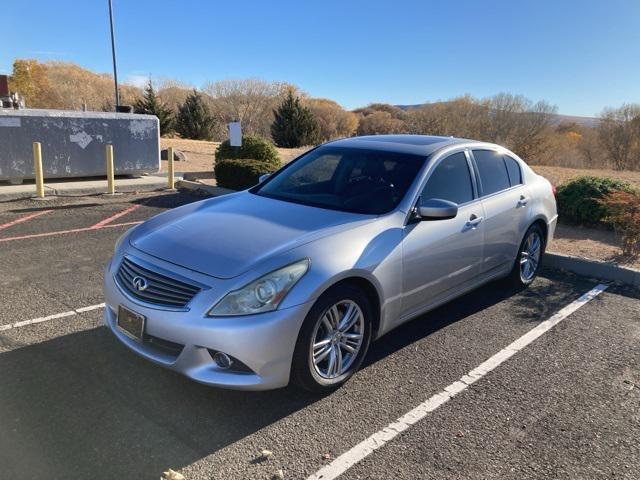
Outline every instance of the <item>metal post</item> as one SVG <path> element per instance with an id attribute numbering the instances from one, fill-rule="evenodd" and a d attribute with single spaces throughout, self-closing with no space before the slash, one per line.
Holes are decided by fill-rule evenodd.
<path id="1" fill-rule="evenodd" d="M 107 174 L 108 190 L 107 194 L 115 194 L 114 168 L 113 145 L 107 143 L 106 148 L 106 166 Z"/>
<path id="2" fill-rule="evenodd" d="M 168 163 L 168 189 L 173 190 L 175 189 L 174 182 L 174 152 L 173 147 L 168 147 L 167 155 Z"/>
<path id="3" fill-rule="evenodd" d="M 115 91 L 115 98 L 116 106 L 115 110 L 117 111 L 120 104 L 119 97 L 118 84 L 117 73 L 116 52 L 114 31 L 113 18 L 112 0 L 108 0 L 109 8 L 110 27 L 111 37 L 112 54 L 113 64 L 114 77 Z"/>
<path id="4" fill-rule="evenodd" d="M 40 142 L 33 142 L 34 169 L 36 182 L 36 196 L 40 198 L 44 198 L 45 196 L 44 190 L 43 173 L 41 146 Z"/>

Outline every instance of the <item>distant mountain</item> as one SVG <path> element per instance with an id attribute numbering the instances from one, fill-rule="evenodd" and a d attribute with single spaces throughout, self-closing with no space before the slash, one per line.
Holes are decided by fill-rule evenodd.
<path id="1" fill-rule="evenodd" d="M 575 123 L 580 126 L 589 127 L 593 128 L 597 126 L 599 121 L 598 117 L 591 117 L 577 116 L 558 114 L 553 115 L 554 118 L 553 123 L 557 125 L 564 123 Z M 421 107 L 426 104 L 415 104 L 411 105 L 394 105 L 403 110 L 408 110 Z"/>

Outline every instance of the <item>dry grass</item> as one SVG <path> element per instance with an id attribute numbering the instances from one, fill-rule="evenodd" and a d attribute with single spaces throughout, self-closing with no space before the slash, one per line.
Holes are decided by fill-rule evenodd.
<path id="1" fill-rule="evenodd" d="M 177 172 L 199 173 L 198 178 L 205 178 L 213 176 L 213 168 L 215 156 L 215 151 L 220 142 L 205 141 L 174 138 L 160 138 L 161 149 L 172 147 L 185 153 L 187 158 L 187 162 L 177 162 L 175 168 Z M 279 154 L 282 161 L 286 163 L 306 151 L 310 147 L 302 147 L 293 149 L 277 148 Z M 166 171 L 167 167 L 167 161 L 162 161 L 162 171 Z"/>
<path id="2" fill-rule="evenodd" d="M 607 169 L 585 169 L 569 168 L 553 166 L 542 166 L 532 165 L 531 168 L 537 173 L 545 177 L 554 185 L 559 185 L 577 177 L 584 176 L 608 177 L 629 182 L 637 188 L 640 188 L 640 171 L 619 171 Z"/>

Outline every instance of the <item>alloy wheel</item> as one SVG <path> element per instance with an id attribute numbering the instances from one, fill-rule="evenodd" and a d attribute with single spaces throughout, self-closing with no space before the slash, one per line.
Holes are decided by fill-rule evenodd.
<path id="1" fill-rule="evenodd" d="M 358 304 L 351 300 L 342 300 L 329 307 L 319 319 L 314 330 L 310 352 L 310 362 L 316 373 L 324 379 L 334 379 L 348 372 L 354 363 L 362 347 L 364 336 L 364 316 Z"/>
<path id="2" fill-rule="evenodd" d="M 534 230 L 535 231 L 531 231 L 524 243 L 520 255 L 520 272 L 521 280 L 526 283 L 530 282 L 535 275 L 538 268 L 541 256 L 542 246 L 542 240 L 539 232 Z"/>

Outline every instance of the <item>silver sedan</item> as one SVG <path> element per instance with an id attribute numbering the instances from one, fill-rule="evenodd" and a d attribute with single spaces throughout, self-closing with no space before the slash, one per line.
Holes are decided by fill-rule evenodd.
<path id="1" fill-rule="evenodd" d="M 309 151 L 248 190 L 186 205 L 163 213 L 130 230 L 119 239 L 104 277 L 105 323 L 119 340 L 142 356 L 204 384 L 239 389 L 273 389 L 293 383 L 312 391 L 332 390 L 348 380 L 360 366 L 370 344 L 394 328 L 489 281 L 505 278 L 514 285 L 525 286 L 534 280 L 546 247 L 554 232 L 557 218 L 553 187 L 513 153 L 497 145 L 445 137 L 399 135 L 359 137 L 330 142 Z"/>

